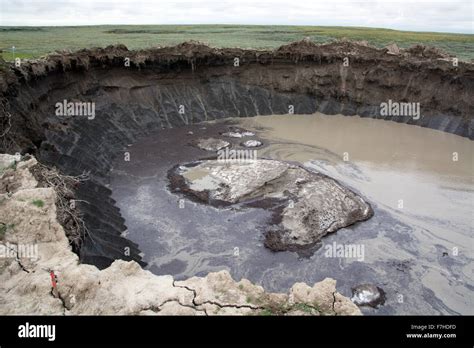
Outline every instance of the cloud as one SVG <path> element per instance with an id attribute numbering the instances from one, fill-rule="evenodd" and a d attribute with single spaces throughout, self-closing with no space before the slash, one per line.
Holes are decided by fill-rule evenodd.
<path id="1" fill-rule="evenodd" d="M 43 0 L 32 1 L 18 0 L 0 0 L 0 25 L 85 25 L 108 24 L 262 24 L 285 25 L 322 25 L 382 27 L 405 30 L 438 31 L 473 33 L 473 0 L 411 0 L 385 1 L 367 0 L 363 1 L 335 0 L 204 0 L 199 1 L 179 0 L 162 0 L 158 1 L 146 0 L 137 1 L 127 0 L 67 0 L 63 1 Z"/>

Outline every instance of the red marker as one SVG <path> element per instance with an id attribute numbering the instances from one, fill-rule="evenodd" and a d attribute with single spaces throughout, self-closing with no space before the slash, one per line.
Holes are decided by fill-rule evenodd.
<path id="1" fill-rule="evenodd" d="M 55 276 L 54 271 L 50 271 L 50 275 L 53 288 L 54 289 L 56 290 L 57 283 L 56 274 Z"/>

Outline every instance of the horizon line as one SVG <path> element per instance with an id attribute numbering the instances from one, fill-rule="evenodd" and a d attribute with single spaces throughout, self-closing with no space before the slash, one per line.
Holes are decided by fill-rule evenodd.
<path id="1" fill-rule="evenodd" d="M 243 26 L 255 26 L 268 27 L 272 26 L 291 27 L 316 27 L 339 28 L 354 28 L 387 30 L 404 32 L 423 33 L 452 34 L 474 35 L 472 32 L 463 32 L 461 31 L 453 32 L 426 30 L 400 29 L 385 27 L 359 26 L 355 25 L 323 25 L 301 24 L 248 24 L 226 23 L 216 23 L 182 24 L 178 23 L 172 24 L 149 24 L 151 23 L 143 24 L 106 24 L 85 24 L 63 25 L 20 25 L 10 24 L 8 25 L 0 24 L 0 27 L 32 27 L 30 28 L 39 27 L 76 27 L 121 26 Z"/>

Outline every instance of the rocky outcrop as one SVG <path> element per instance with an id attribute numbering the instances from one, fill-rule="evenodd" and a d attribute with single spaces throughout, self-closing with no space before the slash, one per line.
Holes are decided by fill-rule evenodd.
<path id="1" fill-rule="evenodd" d="M 0 195 L 1 224 L 0 247 L 2 254 L 0 261 L 0 314 L 69 315 L 88 314 L 92 315 L 111 314 L 144 315 L 270 315 L 361 315 L 359 309 L 347 298 L 338 293 L 335 288 L 336 282 L 328 278 L 311 287 L 302 283 L 295 284 L 288 294 L 266 293 L 262 287 L 255 285 L 244 279 L 238 282 L 232 279 L 227 271 L 211 273 L 204 277 L 195 277 L 182 281 L 175 281 L 172 276 L 157 276 L 143 269 L 134 261 L 117 260 L 108 268 L 101 270 L 93 266 L 80 263 L 77 255 L 72 252 L 62 226 L 57 222 L 56 191 L 50 187 L 39 187 L 32 171 L 37 161 L 33 158 L 17 162 L 12 158 L 2 157 L 3 169 L 1 181 L 8 175 L 11 185 L 3 186 Z M 33 247 L 33 252 L 27 255 L 20 251 L 27 247 Z M 52 275 L 56 283 L 53 287 Z M 7 249 L 16 251 L 6 253 Z"/>
<path id="2" fill-rule="evenodd" d="M 242 142 L 240 145 L 244 147 L 251 148 L 259 147 L 263 145 L 261 141 L 257 140 L 249 140 Z"/>
<path id="3" fill-rule="evenodd" d="M 386 298 L 384 290 L 372 284 L 360 284 L 352 289 L 352 296 L 351 300 L 356 304 L 360 306 L 370 306 L 375 308 L 379 305 L 384 305 Z"/>
<path id="4" fill-rule="evenodd" d="M 289 167 L 287 163 L 274 160 L 248 160 L 243 158 L 241 159 L 235 159 L 211 160 L 199 161 L 181 165 L 171 170 L 169 174 L 172 190 L 186 192 L 193 195 L 206 203 L 214 205 L 240 203 L 248 201 L 254 198 L 262 197 L 266 189 L 266 185 L 276 181 L 288 173 Z M 281 197 L 282 191 L 276 189 L 274 194 Z"/>
<path id="5" fill-rule="evenodd" d="M 360 221 L 368 220 L 373 214 L 372 207 L 360 197 L 331 178 L 282 161 L 262 159 L 233 158 L 229 159 L 204 160 L 181 165 L 171 169 L 169 173 L 170 185 L 173 192 L 183 193 L 205 203 L 217 206 L 225 205 L 244 204 L 256 207 L 264 207 L 274 212 L 270 227 L 266 234 L 265 246 L 275 251 L 288 250 L 298 250 L 315 244 L 327 234 Z"/>

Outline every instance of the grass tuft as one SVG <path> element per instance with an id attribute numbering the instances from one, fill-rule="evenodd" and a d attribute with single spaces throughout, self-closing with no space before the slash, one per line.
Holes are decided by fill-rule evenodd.
<path id="1" fill-rule="evenodd" d="M 0 32 L 2 36 L 1 49 L 3 58 L 8 61 L 13 61 L 12 46 L 15 46 L 15 57 L 26 58 L 36 58 L 58 50 L 77 50 L 82 48 L 103 47 L 113 44 L 124 44 L 130 49 L 138 49 L 168 45 L 175 45 L 184 41 L 193 40 L 205 42 L 212 46 L 221 47 L 234 47 L 264 49 L 273 49 L 287 43 L 308 37 L 315 42 L 322 43 L 337 39 L 364 40 L 377 47 L 383 47 L 391 43 L 395 43 L 404 48 L 417 44 L 435 46 L 445 50 L 461 59 L 467 60 L 474 59 L 474 35 L 446 33 L 401 31 L 376 28 L 325 26 L 218 25 L 104 25 L 102 26 L 56 27 L 0 27 Z"/>
<path id="2" fill-rule="evenodd" d="M 44 206 L 44 201 L 43 201 L 39 199 L 37 200 L 33 200 L 31 203 L 36 206 L 36 207 L 41 208 Z"/>

